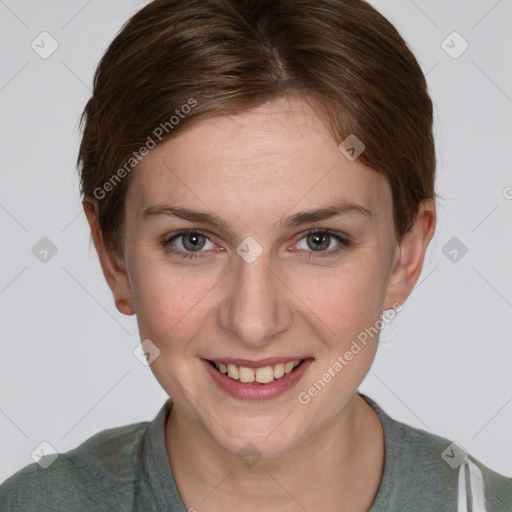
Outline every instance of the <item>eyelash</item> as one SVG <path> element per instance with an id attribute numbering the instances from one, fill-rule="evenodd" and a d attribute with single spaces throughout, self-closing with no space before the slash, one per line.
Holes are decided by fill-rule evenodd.
<path id="1" fill-rule="evenodd" d="M 327 234 L 329 235 L 339 242 L 339 244 L 336 248 L 329 251 L 318 251 L 318 254 L 314 254 L 316 251 L 309 251 L 305 257 L 310 258 L 328 257 L 336 255 L 345 248 L 351 246 L 351 242 L 347 239 L 342 237 L 334 232 L 324 229 L 313 229 L 307 231 L 297 242 L 297 243 L 311 234 L 318 233 Z M 183 230 L 161 241 L 162 247 L 168 252 L 176 255 L 182 258 L 191 259 L 205 257 L 200 255 L 202 251 L 193 252 L 189 251 L 186 252 L 173 248 L 172 242 L 182 236 L 190 234 L 197 234 L 205 236 L 209 240 L 211 241 L 206 233 L 200 230 L 194 230 Z"/>

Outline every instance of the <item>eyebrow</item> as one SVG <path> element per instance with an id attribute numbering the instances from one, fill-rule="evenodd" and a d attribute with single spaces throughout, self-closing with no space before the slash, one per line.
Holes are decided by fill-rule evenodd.
<path id="1" fill-rule="evenodd" d="M 337 216 L 347 214 L 360 215 L 372 217 L 372 212 L 363 206 L 353 202 L 347 201 L 343 201 L 336 204 L 317 209 L 297 213 L 283 219 L 278 223 L 282 227 L 295 227 L 303 224 L 321 221 Z M 223 229 L 228 232 L 233 233 L 232 229 L 224 220 L 214 213 L 205 211 L 193 210 L 181 207 L 169 205 L 158 205 L 146 209 L 142 212 L 141 217 L 143 221 L 155 216 L 163 215 L 180 218 L 188 221 L 211 225 L 215 227 Z"/>

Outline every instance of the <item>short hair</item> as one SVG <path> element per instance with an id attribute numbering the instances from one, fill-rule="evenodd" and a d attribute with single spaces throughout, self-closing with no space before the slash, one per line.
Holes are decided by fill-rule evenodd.
<path id="1" fill-rule="evenodd" d="M 435 149 L 432 131 L 433 109 L 425 78 L 416 59 L 393 25 L 367 2 L 359 0 L 156 0 L 145 6 L 126 22 L 108 48 L 96 69 L 92 96 L 87 103 L 80 120 L 82 136 L 77 163 L 82 198 L 97 198 L 100 224 L 107 247 L 122 255 L 125 198 L 134 168 L 147 149 L 175 136 L 192 123 L 217 116 L 238 114 L 282 96 L 305 98 L 312 105 L 339 144 L 352 133 L 366 146 L 358 160 L 386 176 L 392 192 L 394 227 L 400 241 L 414 223 L 422 200 L 435 197 Z"/>

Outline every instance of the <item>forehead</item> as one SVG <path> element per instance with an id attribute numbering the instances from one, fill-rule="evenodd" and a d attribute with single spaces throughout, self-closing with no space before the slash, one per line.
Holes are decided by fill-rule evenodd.
<path id="1" fill-rule="evenodd" d="M 252 209 L 253 216 L 270 215 L 296 208 L 301 210 L 340 200 L 352 201 L 373 210 L 391 208 L 390 189 L 385 177 L 358 161 L 350 161 L 338 150 L 338 144 L 313 108 L 306 102 L 296 99 L 281 98 L 255 109 L 235 115 L 218 117 L 200 121 L 178 135 L 160 144 L 142 160 L 134 171 L 127 198 L 134 210 L 139 212 L 156 204 L 173 203 L 235 214 L 242 207 Z"/>

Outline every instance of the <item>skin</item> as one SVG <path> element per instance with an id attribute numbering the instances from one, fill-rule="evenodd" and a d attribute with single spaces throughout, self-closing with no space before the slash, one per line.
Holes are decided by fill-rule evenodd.
<path id="1" fill-rule="evenodd" d="M 403 303 L 417 282 L 436 223 L 435 203 L 429 199 L 423 202 L 415 225 L 398 244 L 393 223 L 391 190 L 385 178 L 357 160 L 350 162 L 338 149 L 338 144 L 310 104 L 300 99 L 280 98 L 248 112 L 201 121 L 155 148 L 142 160 L 132 176 L 125 203 L 125 240 L 122 259 L 106 248 L 99 228 L 95 201 L 85 200 L 84 206 L 102 268 L 119 310 L 126 315 L 136 314 L 142 340 L 150 339 L 161 352 L 149 367 L 174 403 L 165 431 L 169 460 L 185 507 L 205 511 L 285 510 L 368 511 L 378 491 L 384 463 L 384 440 L 381 422 L 374 410 L 355 393 L 373 362 L 378 343 L 377 335 L 305 406 L 296 397 L 319 379 L 364 329 L 374 325 L 383 311 Z M 232 398 L 217 387 L 201 364 L 201 358 L 215 359 L 223 356 L 256 360 L 274 356 L 315 359 L 300 381 L 283 395 L 267 401 L 250 401 Z M 347 199 L 371 210 L 371 215 L 349 213 L 293 227 L 280 227 L 279 221 L 296 213 L 318 209 Z M 187 259 L 166 251 L 160 241 L 183 229 L 201 229 L 208 235 L 199 258 Z M 143 210 L 163 203 L 216 213 L 232 230 L 161 214 L 142 219 Z M 324 229 L 351 238 L 352 244 L 344 247 L 332 237 L 327 248 L 317 252 L 308 242 L 307 229 Z M 251 264 L 236 254 L 237 246 L 250 235 L 263 250 Z M 235 454 L 250 441 L 263 457 L 252 467 L 245 466 Z M 182 236 L 170 245 L 186 253 L 185 241 Z"/>

